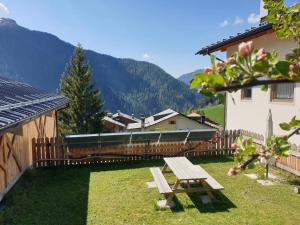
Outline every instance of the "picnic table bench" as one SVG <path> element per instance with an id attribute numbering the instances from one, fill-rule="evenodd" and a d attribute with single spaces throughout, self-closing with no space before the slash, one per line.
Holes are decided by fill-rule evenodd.
<path id="1" fill-rule="evenodd" d="M 155 183 L 160 193 L 166 195 L 167 202 L 172 200 L 174 194 L 183 192 L 187 193 L 196 192 L 206 192 L 211 200 L 215 199 L 211 191 L 221 190 L 225 188 L 220 184 L 211 176 L 199 165 L 194 165 L 185 157 L 170 157 L 168 158 L 164 158 L 165 164 L 161 171 L 159 167 L 150 168 Z M 170 186 L 163 174 L 172 172 L 176 177 L 176 183 Z"/>

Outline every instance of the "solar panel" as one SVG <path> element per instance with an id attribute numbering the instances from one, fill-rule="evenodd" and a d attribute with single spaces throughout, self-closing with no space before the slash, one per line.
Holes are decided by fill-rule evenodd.
<path id="1" fill-rule="evenodd" d="M 70 101 L 67 98 L 35 88 L 27 84 L 11 80 L 6 78 L 0 77 L 0 130 L 5 129 L 11 126 L 21 122 L 30 118 L 66 105 Z"/>
<path id="2" fill-rule="evenodd" d="M 184 142 L 188 140 L 197 141 L 206 141 L 212 138 L 217 131 L 214 129 L 200 129 L 196 130 L 186 130 L 160 131 L 133 132 L 131 133 L 127 132 L 119 133 L 104 133 L 98 134 L 76 135 L 69 135 L 64 138 L 64 143 L 73 148 L 90 147 L 101 147 L 110 145 L 131 144 L 136 144 L 140 143 L 142 144 L 146 143 L 171 142 Z"/>

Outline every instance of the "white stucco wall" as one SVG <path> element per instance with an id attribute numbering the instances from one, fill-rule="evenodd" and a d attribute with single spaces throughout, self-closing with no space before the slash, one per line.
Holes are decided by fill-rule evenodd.
<path id="1" fill-rule="evenodd" d="M 266 122 L 269 109 L 271 110 L 274 124 L 273 129 L 276 135 L 287 134 L 279 128 L 279 123 L 289 121 L 295 115 L 300 119 L 300 85 L 298 82 L 295 86 L 293 102 L 272 102 L 270 96 L 270 89 L 266 92 L 261 91 L 259 86 L 252 89 L 252 100 L 241 100 L 241 91 L 237 91 L 236 93 L 228 94 L 227 92 L 226 105 L 226 129 L 243 129 L 259 133 L 264 135 L 266 131 Z M 273 32 L 271 33 L 257 38 L 253 40 L 256 49 L 257 48 L 264 47 L 267 51 L 271 51 L 278 48 L 280 58 L 284 58 L 288 52 L 297 45 L 293 40 L 278 40 Z M 237 45 L 228 48 L 227 52 L 227 56 L 231 56 L 233 52 L 237 50 Z M 300 134 L 290 139 L 293 143 L 300 145 Z"/>
<path id="2" fill-rule="evenodd" d="M 149 131 L 162 130 L 175 130 L 194 129 L 211 129 L 211 128 L 203 124 L 201 124 L 193 120 L 187 118 L 181 115 L 177 115 L 177 116 L 171 118 L 163 121 L 159 123 L 146 128 L 145 130 Z M 173 121 L 171 120 L 176 121 L 176 124 L 169 124 L 170 121 Z"/>

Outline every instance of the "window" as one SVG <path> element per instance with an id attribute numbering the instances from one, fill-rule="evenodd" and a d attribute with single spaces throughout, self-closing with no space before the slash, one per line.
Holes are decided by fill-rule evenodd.
<path id="1" fill-rule="evenodd" d="M 251 99 L 252 97 L 252 88 L 245 88 L 241 90 L 241 99 Z"/>
<path id="2" fill-rule="evenodd" d="M 171 125 L 176 124 L 176 121 L 172 120 L 168 122 L 170 123 L 168 124 L 173 124 Z"/>
<path id="3" fill-rule="evenodd" d="M 271 94 L 271 100 L 274 101 L 293 101 L 294 95 L 294 83 L 283 83 L 285 84 L 280 84 L 272 85 Z"/>

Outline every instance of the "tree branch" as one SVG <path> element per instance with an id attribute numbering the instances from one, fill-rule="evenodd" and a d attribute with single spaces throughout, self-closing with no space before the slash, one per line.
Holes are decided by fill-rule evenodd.
<path id="1" fill-rule="evenodd" d="M 287 135 L 287 138 L 289 138 L 296 134 L 299 134 L 300 130 L 300 127 L 297 127 L 296 129 L 291 132 L 291 133 Z"/>
<path id="2" fill-rule="evenodd" d="M 223 87 L 217 87 L 216 90 L 217 92 L 230 91 L 237 91 L 237 90 L 249 87 L 264 85 L 274 84 L 285 83 L 295 83 L 296 81 L 284 79 L 282 80 L 256 80 L 246 84 L 242 85 L 238 83 L 236 84 L 232 84 L 231 86 Z"/>

